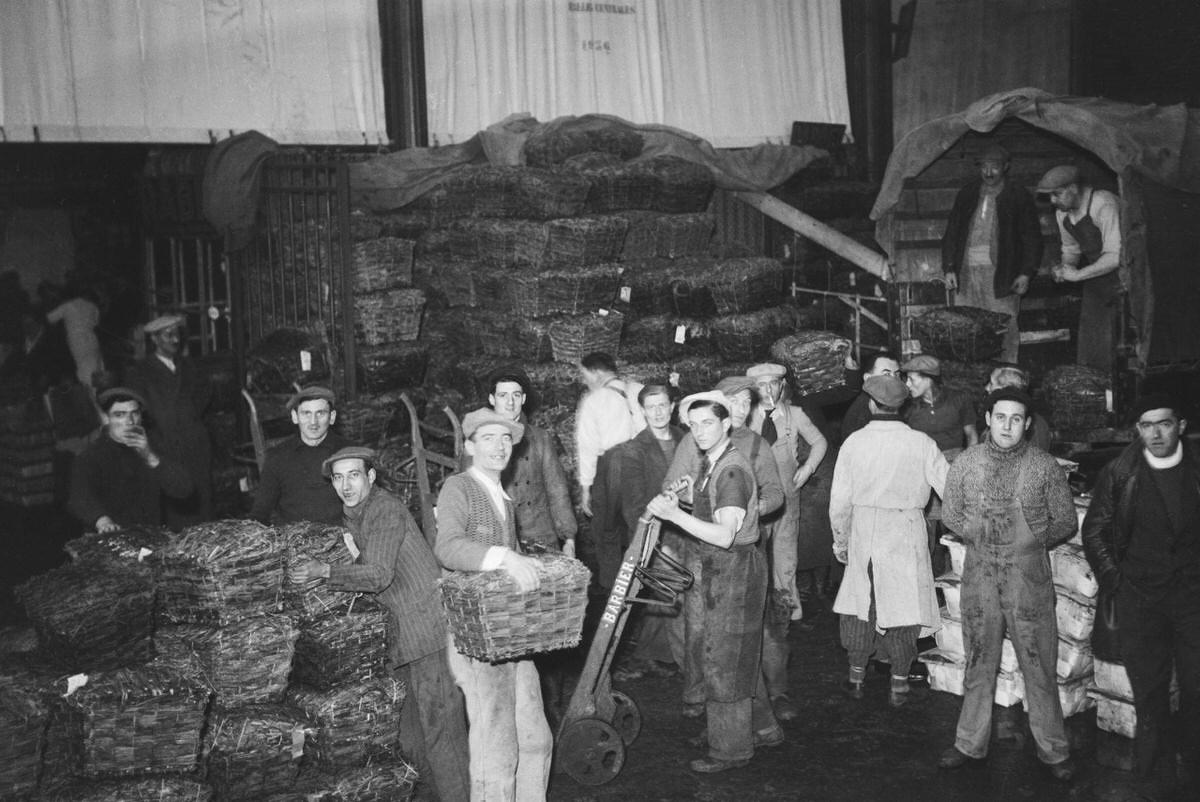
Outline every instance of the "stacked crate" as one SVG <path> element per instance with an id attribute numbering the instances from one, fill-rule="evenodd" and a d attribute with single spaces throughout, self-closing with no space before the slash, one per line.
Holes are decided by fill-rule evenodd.
<path id="1" fill-rule="evenodd" d="M 54 437 L 53 426 L 41 403 L 41 398 L 20 403 L 5 408 L 4 422 L 0 426 L 0 501 L 26 507 L 53 503 L 55 490 L 54 461 Z"/>
<path id="2" fill-rule="evenodd" d="M 1095 598 L 1098 586 L 1076 538 L 1050 551 L 1050 562 L 1056 596 L 1056 615 L 1059 639 L 1057 667 L 1058 693 L 1064 716 L 1070 716 L 1095 706 L 1088 694 L 1093 668 L 1090 638 L 1095 612 Z M 942 626 L 936 635 L 938 648 L 922 653 L 920 658 L 929 668 L 931 687 L 961 696 L 965 664 L 960 602 L 961 580 L 966 547 L 957 537 L 948 534 L 940 540 L 949 550 L 952 570 L 935 580 L 945 602 L 942 611 Z M 1011 639 L 1005 635 L 996 693 L 996 704 L 1010 706 L 1025 701 L 1024 682 Z"/>

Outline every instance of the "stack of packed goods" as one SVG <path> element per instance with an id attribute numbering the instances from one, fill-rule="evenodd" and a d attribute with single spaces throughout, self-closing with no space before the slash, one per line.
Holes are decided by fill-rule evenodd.
<path id="1" fill-rule="evenodd" d="M 1005 333 L 1010 325 L 1015 325 L 1010 315 L 968 306 L 955 306 L 929 310 L 915 319 L 912 326 L 921 344 L 922 352 L 939 358 L 970 362 L 979 362 L 991 358 L 1001 350 Z"/>
<path id="2" fill-rule="evenodd" d="M 55 491 L 54 462 L 55 437 L 52 423 L 43 406 L 41 398 L 18 402 L 5 406 L 0 427 L 0 501 L 27 507 L 53 503 Z"/>
<path id="3" fill-rule="evenodd" d="M 1121 663 L 1095 659 L 1092 687 L 1088 694 L 1094 699 L 1097 712 L 1097 727 L 1102 731 L 1131 740 L 1135 738 L 1137 721 L 1132 689 L 1126 669 Z M 1169 702 L 1171 711 L 1176 713 L 1180 704 L 1180 691 L 1177 675 L 1172 673 Z"/>
<path id="4" fill-rule="evenodd" d="M 18 674 L 1 673 L 0 678 L 0 798 L 18 798 L 36 791 L 44 746 L 44 734 L 50 718 L 50 711 L 41 689 L 25 677 Z"/>
<path id="5" fill-rule="evenodd" d="M 303 387 L 314 384 L 330 384 L 331 368 L 327 361 L 327 345 L 323 333 L 288 328 L 274 330 L 247 351 L 246 358 L 247 390 L 256 395 L 291 395 L 296 385 Z"/>
<path id="6" fill-rule="evenodd" d="M 850 355 L 851 345 L 849 340 L 833 333 L 824 331 L 804 331 L 779 339 L 770 347 L 770 355 L 776 361 L 790 368 L 796 389 L 804 396 L 844 385 L 846 359 Z"/>
<path id="7" fill-rule="evenodd" d="M 1059 696 L 1064 716 L 1070 716 L 1095 706 L 1088 695 L 1093 668 L 1093 658 L 1090 643 L 1098 586 L 1078 542 L 1067 542 L 1050 551 L 1050 563 L 1056 598 L 1056 614 L 1059 644 L 1056 672 Z M 941 629 L 936 633 L 938 648 L 922 653 L 920 657 L 929 669 L 931 687 L 961 696 L 965 665 L 961 608 L 961 580 L 966 548 L 959 538 L 947 534 L 941 540 L 950 553 L 950 570 L 934 581 L 943 599 Z M 997 704 L 1008 706 L 1025 701 L 1023 680 L 1011 638 L 1006 635 L 1003 645 L 996 695 Z"/>
<path id="8" fill-rule="evenodd" d="M 212 787 L 184 777 L 163 776 L 123 780 L 92 782 L 70 785 L 48 792 L 44 790 L 37 797 L 40 802 L 211 802 L 214 798 Z"/>
<path id="9" fill-rule="evenodd" d="M 303 713 L 294 708 L 283 705 L 254 705 L 231 710 L 223 708 L 215 709 L 210 717 L 204 745 L 206 778 L 220 800 L 258 800 L 269 794 L 287 791 L 294 788 L 305 751 L 306 731 L 309 723 Z"/>
<path id="10" fill-rule="evenodd" d="M 1073 432 L 1106 427 L 1109 422 L 1109 409 L 1111 405 L 1111 385 L 1109 377 L 1105 372 L 1081 365 L 1068 364 L 1049 370 L 1042 382 L 1043 393 L 1050 412 L 1050 422 L 1054 428 L 1061 431 Z"/>

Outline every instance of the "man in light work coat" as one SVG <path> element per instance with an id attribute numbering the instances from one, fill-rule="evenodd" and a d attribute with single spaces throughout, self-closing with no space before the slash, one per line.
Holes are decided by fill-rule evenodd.
<path id="1" fill-rule="evenodd" d="M 932 439 L 901 421 L 897 413 L 909 394 L 904 384 L 895 376 L 875 376 L 864 382 L 864 390 L 871 396 L 872 421 L 844 441 L 838 457 L 831 490 L 830 515 L 836 558 L 848 566 L 833 609 L 840 615 L 841 639 L 848 652 L 849 675 L 843 691 L 853 699 L 862 699 L 867 662 L 880 645 L 886 647 L 891 665 L 889 703 L 896 708 L 907 702 L 909 669 L 917 653 L 917 638 L 935 632 L 941 621 L 935 594 L 923 512 L 932 491 L 942 493 L 949 465 Z"/>
<path id="2" fill-rule="evenodd" d="M 1022 390 L 1004 388 L 991 393 L 985 402 L 988 441 L 966 450 L 951 466 L 946 484 L 943 513 L 944 524 L 963 538 L 966 548 L 961 597 L 966 666 L 963 703 L 954 746 L 944 752 L 938 765 L 949 770 L 986 757 L 991 731 L 991 714 L 1005 631 L 1012 640 L 1024 680 L 1030 727 L 1039 757 L 1056 779 L 1068 781 L 1073 775 L 1057 686 L 1058 641 L 1054 589 L 1048 550 L 1072 536 L 1078 523 L 1066 476 L 1052 456 L 1026 442 L 1032 401 Z"/>
<path id="3" fill-rule="evenodd" d="M 772 449 L 783 484 L 785 502 L 782 514 L 764 523 L 770 551 L 772 586 L 776 591 L 786 591 L 791 609 L 791 620 L 800 620 L 803 616 L 796 580 L 800 518 L 800 490 L 812 476 L 823 459 L 827 448 L 827 441 L 816 426 L 800 407 L 788 404 L 783 398 L 786 367 L 777 364 L 765 363 L 751 366 L 745 374 L 756 381 L 758 402 L 747 423 L 750 429 L 761 436 Z"/>

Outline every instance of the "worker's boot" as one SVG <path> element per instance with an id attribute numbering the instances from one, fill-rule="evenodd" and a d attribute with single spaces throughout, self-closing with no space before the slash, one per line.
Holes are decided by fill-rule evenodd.
<path id="1" fill-rule="evenodd" d="M 851 666 L 849 670 L 848 680 L 842 685 L 842 693 L 853 700 L 860 700 L 864 698 L 865 667 L 855 667 Z"/>
<path id="2" fill-rule="evenodd" d="M 908 702 L 910 690 L 907 674 L 899 677 L 891 676 L 890 683 L 888 702 L 891 707 L 896 708 L 902 707 Z"/>

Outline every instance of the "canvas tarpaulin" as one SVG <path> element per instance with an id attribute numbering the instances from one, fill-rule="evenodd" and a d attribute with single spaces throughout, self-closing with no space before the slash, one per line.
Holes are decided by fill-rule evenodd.
<path id="1" fill-rule="evenodd" d="M 1140 187 L 1148 182 L 1162 189 L 1193 195 L 1200 192 L 1200 112 L 1180 104 L 1172 106 L 1137 105 L 1098 98 L 1056 96 L 1035 88 L 1021 88 L 983 97 L 963 111 L 922 124 L 899 142 L 893 152 L 870 217 L 876 221 L 876 239 L 888 254 L 893 254 L 890 217 L 899 202 L 905 181 L 920 174 L 969 131 L 988 133 L 1010 116 L 1061 137 L 1093 153 L 1117 175 L 1122 197 L 1123 256 L 1119 275 L 1128 291 L 1133 322 L 1138 331 L 1138 356 L 1142 363 L 1155 360 L 1152 332 L 1158 331 L 1154 318 L 1168 308 L 1155 298 L 1155 280 L 1161 271 L 1187 270 L 1189 286 L 1196 286 L 1194 262 L 1181 263 L 1170 256 L 1178 250 L 1164 245 L 1163 237 L 1171 238 L 1169 216 L 1146 205 Z M 1200 321 L 1190 329 L 1191 358 L 1200 358 Z M 1133 220 L 1142 221 L 1159 245 L 1147 251 L 1147 238 Z M 1153 271 L 1147 269 L 1146 258 L 1159 257 Z M 1152 198 L 1157 202 L 1166 197 L 1155 188 Z"/>
<path id="2" fill-rule="evenodd" d="M 461 143 L 491 122 L 521 112 L 544 119 L 600 112 L 638 121 L 662 123 L 698 133 L 718 147 L 744 147 L 766 142 L 787 143 L 793 120 L 849 124 L 849 111 L 841 25 L 841 0 L 757 0 L 753 2 L 721 0 L 441 0 L 423 5 L 429 132 L 434 144 Z"/>
<path id="3" fill-rule="evenodd" d="M 411 148 L 349 165 L 353 205 L 380 211 L 392 210 L 406 205 L 438 185 L 456 170 L 469 165 L 518 165 L 524 162 L 523 145 L 532 133 L 552 129 L 564 131 L 614 127 L 635 131 L 643 137 L 645 144 L 638 160 L 663 155 L 672 155 L 707 166 L 713 173 L 717 186 L 728 190 L 765 191 L 780 184 L 827 152 L 810 146 L 763 145 L 734 151 L 717 149 L 701 137 L 664 125 L 638 125 L 605 114 L 561 118 L 544 124 L 526 115 L 515 115 L 487 128 L 461 144 L 430 148 Z"/>
<path id="4" fill-rule="evenodd" d="M 187 0 L 181 3 L 84 0 L 4 0 L 0 32 L 0 133 L 5 141 L 206 143 L 233 133 L 255 129 L 281 143 L 360 145 L 386 143 L 377 0 Z"/>

